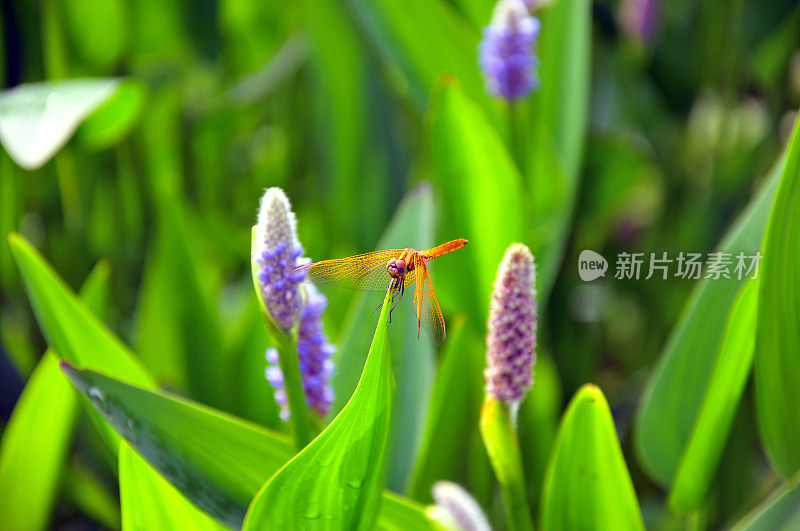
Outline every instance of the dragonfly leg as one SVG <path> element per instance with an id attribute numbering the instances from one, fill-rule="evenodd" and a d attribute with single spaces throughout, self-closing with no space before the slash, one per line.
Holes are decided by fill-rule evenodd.
<path id="1" fill-rule="evenodd" d="M 392 301 L 394 298 L 394 294 L 397 290 L 398 289 L 396 285 L 397 281 L 397 279 L 392 279 L 391 283 L 390 284 L 389 289 L 392 293 Z M 373 314 L 383 306 L 384 301 L 382 300 L 380 304 L 374 309 L 373 308 L 372 314 Z M 390 323 L 391 321 L 391 312 L 390 310 L 389 321 Z"/>
<path id="2" fill-rule="evenodd" d="M 399 296 L 397 300 L 392 307 L 390 311 L 390 320 L 391 318 L 391 313 L 399 304 L 404 294 L 404 282 L 400 284 L 399 292 Z"/>

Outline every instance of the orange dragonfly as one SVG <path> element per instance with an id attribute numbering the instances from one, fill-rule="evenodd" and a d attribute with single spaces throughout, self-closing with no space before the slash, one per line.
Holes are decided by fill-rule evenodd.
<path id="1" fill-rule="evenodd" d="M 418 323 L 418 336 L 420 327 L 424 328 L 433 342 L 438 345 L 442 344 L 446 335 L 444 319 L 432 286 L 432 281 L 427 262 L 435 258 L 459 249 L 469 242 L 465 239 L 456 239 L 430 249 L 419 251 L 410 248 L 381 250 L 339 259 L 325 260 L 297 267 L 294 271 L 304 271 L 307 275 L 307 280 L 321 284 L 327 284 L 352 289 L 378 292 L 391 290 L 393 303 L 395 294 L 400 296 L 391 310 L 395 308 L 404 294 L 405 287 L 416 283 L 413 301 Z"/>

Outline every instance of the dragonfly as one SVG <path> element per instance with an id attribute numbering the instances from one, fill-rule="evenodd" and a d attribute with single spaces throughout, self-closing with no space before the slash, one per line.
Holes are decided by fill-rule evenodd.
<path id="1" fill-rule="evenodd" d="M 459 249 L 469 242 L 465 239 L 456 239 L 430 249 L 419 251 L 411 248 L 380 250 L 344 258 L 325 260 L 299 266 L 294 271 L 306 273 L 306 281 L 358 290 L 379 292 L 392 291 L 392 305 L 389 316 L 397 306 L 402 298 L 405 288 L 415 284 L 413 302 L 417 319 L 418 337 L 421 327 L 425 329 L 430 339 L 437 345 L 442 345 L 446 336 L 445 322 L 433 288 L 428 261 Z"/>

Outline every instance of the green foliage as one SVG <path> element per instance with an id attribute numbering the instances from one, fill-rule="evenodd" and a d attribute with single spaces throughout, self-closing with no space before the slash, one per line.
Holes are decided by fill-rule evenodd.
<path id="1" fill-rule="evenodd" d="M 493 128 L 480 107 L 471 100 L 456 81 L 444 80 L 432 112 L 430 133 L 435 170 L 435 183 L 441 190 L 443 196 L 441 238 L 462 237 L 471 241 L 470 245 L 437 264 L 442 280 L 437 285 L 443 299 L 452 303 L 455 307 L 468 309 L 472 323 L 484 323 L 487 315 L 490 290 L 500 261 L 509 243 L 525 240 L 526 212 L 525 195 L 520 174 L 497 132 Z"/>
<path id="2" fill-rule="evenodd" d="M 303 0 L 299 2 L 107 0 L 9 0 L 0 17 L 0 337 L 0 405 L 16 405 L 0 422 L 0 529 L 99 526 L 112 529 L 239 528 L 249 508 L 297 527 L 433 530 L 431 487 L 439 480 L 457 481 L 476 499 L 495 529 L 514 524 L 520 514 L 538 514 L 543 528 L 797 528 L 799 337 L 798 133 L 789 141 L 800 96 L 799 7 L 789 2 L 665 2 L 647 29 L 632 23 L 633 0 L 526 2 L 542 27 L 535 46 L 539 87 L 514 103 L 488 95 L 478 49 L 497 0 Z M 458 236 L 470 239 L 469 247 L 432 262 L 433 283 L 449 329 L 441 352 L 418 332 L 408 295 L 369 354 L 380 296 L 319 286 L 329 300 L 323 326 L 335 347 L 334 404 L 327 418 L 295 416 L 292 424 L 280 420 L 273 390 L 264 377 L 266 347 L 283 347 L 282 367 L 299 369 L 292 340 L 265 326 L 252 287 L 248 241 L 258 197 L 269 186 L 282 186 L 293 204 L 305 253 L 319 261 L 388 247 L 424 249 Z M 510 492 L 506 466 L 494 475 L 479 431 L 488 301 L 500 256 L 516 240 L 529 245 L 537 260 L 538 317 L 536 383 L 515 413 L 515 445 L 509 437 L 490 448 L 495 465 L 513 461 L 518 487 Z M 673 275 L 646 279 L 649 254 L 714 251 L 764 255 L 758 279 L 683 279 Z M 72 293 L 98 261 L 114 266 L 95 270 L 108 289 L 108 310 L 101 319 Z M 583 249 L 598 251 L 610 264 L 604 278 L 584 283 L 574 267 Z M 640 279 L 614 278 L 615 258 L 623 252 L 644 254 Z M 344 483 L 366 466 L 371 483 L 355 490 Z M 83 393 L 74 393 L 58 366 L 60 360 Z M 302 410 L 301 383 L 296 380 L 290 402 Z M 788 479 L 763 501 L 777 474 Z M 513 415 L 494 421 L 506 434 Z M 562 397 L 576 394 L 566 413 Z"/>
<path id="3" fill-rule="evenodd" d="M 725 444 L 737 406 L 750 372 L 755 344 L 756 318 L 758 303 L 758 280 L 746 281 L 732 305 L 719 353 L 716 358 L 704 400 L 674 479 L 669 500 L 671 506 L 678 512 L 689 512 L 700 508 L 706 491 L 710 485 Z"/>
<path id="4" fill-rule="evenodd" d="M 797 266 L 800 261 L 800 128 L 796 125 L 765 236 L 763 266 L 761 274 L 755 366 L 756 401 L 761 435 L 772 464 L 786 477 L 800 469 L 800 425 L 799 421 L 800 401 L 796 391 L 800 383 L 800 271 Z"/>
<path id="5" fill-rule="evenodd" d="M 285 465 L 263 486 L 251 504 L 243 527 L 245 531 L 271 528 L 302 529 L 308 526 L 321 529 L 371 529 L 376 518 L 380 502 L 390 421 L 393 385 L 388 340 L 388 318 L 392 303 L 391 293 L 387 291 L 375 334 L 360 381 L 350 400 L 324 431 Z"/>
<path id="6" fill-rule="evenodd" d="M 4 430 L 0 447 L 0 512 L 3 516 L 4 525 L 11 529 L 23 529 L 39 530 L 47 527 L 73 434 L 80 406 L 72 388 L 59 369 L 58 360 L 51 350 L 44 355 L 33 372 Z M 109 267 L 101 262 L 87 279 L 81 292 L 84 302 L 98 314 L 103 314 L 108 292 Z"/>
<path id="7" fill-rule="evenodd" d="M 744 280 L 732 279 L 701 280 L 695 288 L 680 320 L 674 329 L 657 367 L 650 377 L 642 398 L 635 428 L 635 444 L 640 461 L 650 476 L 664 485 L 670 485 L 679 467 L 691 435 L 695 428 L 704 398 L 708 393 L 715 362 L 723 353 L 720 347 L 733 302 Z M 720 252 L 741 252 L 752 255 L 761 250 L 761 243 L 777 182 L 780 166 L 771 176 L 719 245 Z M 727 390 L 735 396 L 739 386 L 731 385 Z"/>
<path id="8" fill-rule="evenodd" d="M 561 423 L 547 470 L 540 508 L 540 528 L 545 530 L 556 529 L 644 529 L 641 513 L 631 479 L 622 453 L 606 399 L 600 389 L 588 383 L 578 391 L 567 408 Z"/>

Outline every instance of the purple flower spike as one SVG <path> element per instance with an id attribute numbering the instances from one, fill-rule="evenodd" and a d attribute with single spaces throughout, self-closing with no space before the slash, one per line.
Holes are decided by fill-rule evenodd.
<path id="1" fill-rule="evenodd" d="M 261 199 L 257 224 L 254 228 L 253 250 L 252 259 L 255 264 L 256 276 L 263 301 L 274 323 L 287 333 L 297 325 L 297 351 L 302 383 L 308 405 L 322 415 L 328 414 L 334 397 L 329 382 L 334 370 L 334 364 L 330 359 L 336 348 L 329 344 L 322 327 L 321 317 L 328 300 L 310 283 L 303 284 L 306 275 L 301 271 L 293 271 L 297 267 L 311 261 L 302 257 L 303 249 L 297 239 L 296 219 L 286 195 L 280 188 L 268 188 Z M 279 352 L 271 347 L 266 352 L 267 365 L 265 377 L 276 391 L 274 396 L 281 409 L 282 420 L 289 420 L 289 412 L 283 374 L 279 365 Z"/>
<path id="2" fill-rule="evenodd" d="M 294 268 L 310 261 L 301 257 L 303 249 L 297 240 L 296 229 L 296 220 L 287 197 L 280 188 L 268 188 L 261 199 L 257 225 L 255 227 L 255 238 L 252 258 L 257 266 L 257 277 L 265 304 L 274 322 L 284 330 L 290 330 L 299 320 L 303 305 L 299 285 L 305 277 L 292 272 Z"/>
<path id="3" fill-rule="evenodd" d="M 494 95 L 510 100 L 522 98 L 538 86 L 538 80 L 534 72 L 539 62 L 533 50 L 541 26 L 538 19 L 529 15 L 526 3 L 522 0 L 500 0 L 495 7 L 491 23 L 484 30 L 483 39 L 479 47 L 479 62 L 487 81 L 488 90 Z"/>
<path id="4" fill-rule="evenodd" d="M 330 358 L 336 349 L 329 343 L 322 327 L 321 316 L 328 303 L 326 297 L 319 293 L 313 284 L 305 284 L 306 303 L 303 308 L 298 329 L 297 348 L 302 381 L 307 404 L 321 416 L 327 415 L 333 402 L 334 394 L 329 384 L 334 371 L 334 365 Z M 288 421 L 289 413 L 285 392 L 283 388 L 283 375 L 278 365 L 278 352 L 274 349 L 267 349 L 266 358 L 270 364 L 265 371 L 265 377 L 276 390 L 275 398 L 281 408 L 280 417 Z"/>
<path id="5" fill-rule="evenodd" d="M 644 41 L 649 42 L 655 38 L 659 24 L 660 14 L 660 0 L 624 0 L 620 7 L 620 22 L 624 30 L 630 35 L 638 38 Z"/>
<path id="6" fill-rule="evenodd" d="M 537 316 L 537 307 L 535 287 L 535 267 L 533 255 L 525 245 L 517 243 L 508 248 L 499 267 L 493 290 L 488 322 L 487 349 L 488 366 L 485 372 L 486 392 L 499 401 L 511 404 L 520 402 L 532 384 L 535 355 Z"/>

